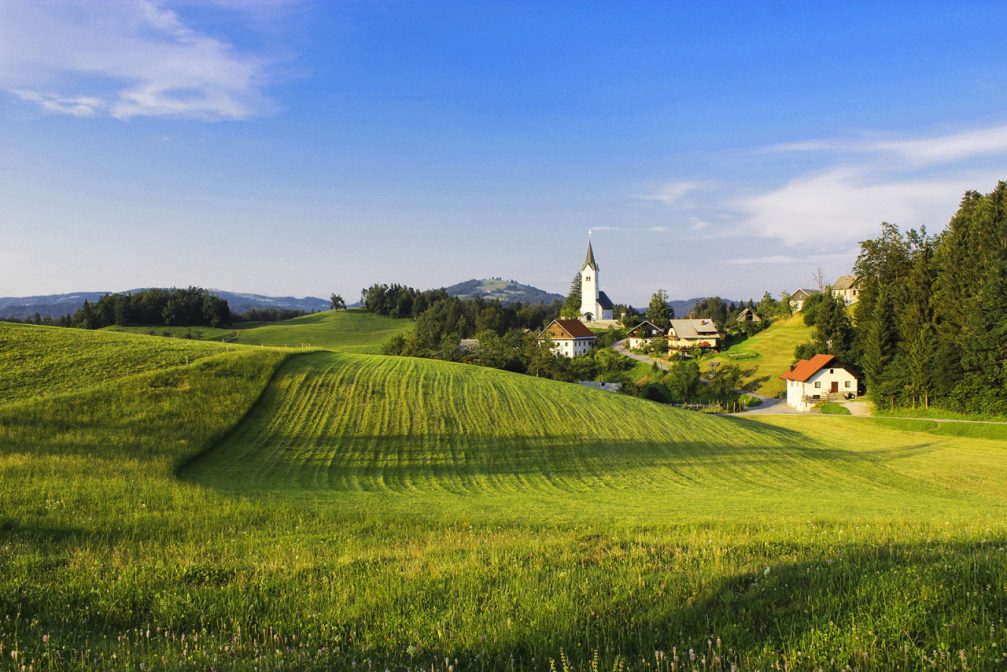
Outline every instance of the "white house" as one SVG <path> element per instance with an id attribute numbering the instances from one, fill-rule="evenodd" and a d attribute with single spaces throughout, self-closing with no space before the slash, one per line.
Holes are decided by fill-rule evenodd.
<path id="1" fill-rule="evenodd" d="M 668 345 L 671 350 L 687 350 L 694 347 L 709 348 L 716 348 L 718 340 L 722 337 L 718 330 L 716 325 L 711 319 L 674 319 L 670 321 L 670 327 L 668 331 Z"/>
<path id="2" fill-rule="evenodd" d="M 581 297 L 580 318 L 585 321 L 608 320 L 613 320 L 613 303 L 605 293 L 600 290 L 600 269 L 595 260 L 592 247 L 589 240 L 585 261 L 580 272 L 581 286 Z"/>
<path id="3" fill-rule="evenodd" d="M 570 358 L 590 352 L 594 348 L 595 336 L 591 330 L 578 319 L 558 319 L 553 321 L 538 335 L 538 340 L 542 341 L 547 339 L 552 342 L 552 349 L 555 354 Z"/>
<path id="4" fill-rule="evenodd" d="M 781 376 L 787 387 L 787 404 L 799 411 L 806 412 L 819 402 L 856 399 L 859 382 L 853 373 L 835 360 L 834 355 L 818 354 L 807 360 L 800 360 Z"/>
<path id="5" fill-rule="evenodd" d="M 648 321 L 644 321 L 629 331 L 627 335 L 629 349 L 636 350 L 646 347 L 649 341 L 654 338 L 666 336 L 666 331 L 659 327 Z"/>
<path id="6" fill-rule="evenodd" d="M 838 278 L 831 288 L 833 295 L 843 300 L 844 304 L 848 306 L 856 303 L 859 299 L 859 278 L 852 275 L 843 275 Z"/>
<path id="7" fill-rule="evenodd" d="M 805 301 L 811 296 L 819 292 L 816 290 L 802 288 L 795 291 L 791 296 L 789 302 L 791 307 L 794 312 L 800 312 L 803 308 Z"/>

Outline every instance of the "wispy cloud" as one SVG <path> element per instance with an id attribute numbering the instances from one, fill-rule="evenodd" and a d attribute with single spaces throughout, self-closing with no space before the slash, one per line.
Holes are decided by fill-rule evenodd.
<path id="1" fill-rule="evenodd" d="M 686 199 L 690 195 L 696 192 L 705 190 L 710 188 L 709 183 L 705 182 L 690 180 L 668 182 L 657 187 L 643 196 L 645 200 L 655 201 L 663 203 L 670 206 L 681 206 L 687 203 Z"/>
<path id="2" fill-rule="evenodd" d="M 0 88 L 49 112 L 83 117 L 105 115 L 122 119 L 141 116 L 156 116 L 210 119 L 243 119 L 269 109 L 262 89 L 267 80 L 268 59 L 239 49 L 222 37 L 201 32 L 185 23 L 178 14 L 151 0 L 131 2 L 21 2 L 0 3 Z"/>
<path id="3" fill-rule="evenodd" d="M 590 227 L 587 232 L 590 234 L 594 232 L 603 231 L 619 231 L 621 227 L 607 226 L 598 226 L 594 227 Z"/>
<path id="4" fill-rule="evenodd" d="M 905 226 L 937 228 L 948 221 L 964 191 L 978 184 L 964 176 L 914 180 L 891 174 L 883 175 L 851 167 L 841 167 L 810 175 L 796 177 L 780 187 L 739 201 L 736 205 L 747 229 L 755 235 L 779 239 L 786 244 L 818 247 L 859 241 L 874 235 L 882 221 L 890 221 Z"/>
<path id="5" fill-rule="evenodd" d="M 913 138 L 831 138 L 787 143 L 770 147 L 769 151 L 787 153 L 817 153 L 874 155 L 878 158 L 901 161 L 914 167 L 933 166 L 982 157 L 1007 154 L 1007 124 L 986 128 L 967 130 L 941 135 Z"/>

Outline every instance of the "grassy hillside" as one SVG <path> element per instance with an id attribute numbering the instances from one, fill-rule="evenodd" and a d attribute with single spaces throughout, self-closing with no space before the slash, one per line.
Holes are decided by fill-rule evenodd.
<path id="1" fill-rule="evenodd" d="M 704 368 L 709 368 L 709 362 L 715 361 L 738 365 L 745 374 L 744 383 L 746 388 L 767 396 L 781 396 L 785 394 L 785 384 L 779 378 L 787 369 L 793 361 L 794 350 L 800 344 L 811 340 L 813 328 L 804 324 L 802 315 L 798 313 L 787 319 L 776 321 L 769 328 L 738 344 L 731 347 L 719 356 L 704 363 Z"/>
<path id="2" fill-rule="evenodd" d="M 0 403 L 37 396 L 48 396 L 82 389 L 141 372 L 188 363 L 226 351 L 227 347 L 220 344 L 177 340 L 139 338 L 125 334 L 41 326 L 0 323 Z"/>
<path id="3" fill-rule="evenodd" d="M 541 670 L 566 655 L 575 669 L 614 669 L 842 669 L 997 669 L 1005 663 L 1007 429 L 987 425 L 983 438 L 941 435 L 928 423 L 835 417 L 776 417 L 760 422 L 700 415 L 579 387 L 450 363 L 339 353 L 305 353 L 227 346 L 197 361 L 124 376 L 74 394 L 0 402 L 0 641 L 5 659 L 37 669 L 438 669 Z M 168 339 L 120 336 L 122 347 L 103 350 L 108 371 L 139 348 L 177 345 Z M 24 362 L 45 353 L 49 344 L 29 339 L 19 346 Z"/>
<path id="4" fill-rule="evenodd" d="M 412 321 L 381 316 L 361 310 L 345 310 L 314 313 L 289 320 L 271 323 L 240 323 L 226 329 L 217 329 L 206 327 L 111 327 L 115 331 L 154 335 L 168 335 L 178 338 L 190 338 L 225 341 L 230 343 L 287 347 L 308 347 L 362 353 L 379 353 L 384 343 L 412 328 Z"/>

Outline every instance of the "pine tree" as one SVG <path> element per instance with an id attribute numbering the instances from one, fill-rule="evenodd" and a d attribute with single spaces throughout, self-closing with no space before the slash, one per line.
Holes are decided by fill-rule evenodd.
<path id="1" fill-rule="evenodd" d="M 668 304 L 668 295 L 666 291 L 662 289 L 653 294 L 649 303 L 647 313 L 647 320 L 653 324 L 663 329 L 668 329 L 670 322 L 673 316 L 673 312 Z"/>
<path id="2" fill-rule="evenodd" d="M 895 373 L 891 367 L 894 361 L 898 346 L 898 335 L 890 295 L 886 288 L 882 288 L 880 295 L 875 303 L 875 309 L 870 321 L 863 352 L 862 365 L 868 388 L 868 392 L 874 401 L 880 405 L 893 405 L 895 397 L 898 391 Z"/>
<path id="3" fill-rule="evenodd" d="M 578 273 L 574 278 L 571 284 L 570 289 L 563 305 L 561 312 L 561 317 L 572 318 L 579 316 L 582 303 L 582 291 L 580 274 Z"/>

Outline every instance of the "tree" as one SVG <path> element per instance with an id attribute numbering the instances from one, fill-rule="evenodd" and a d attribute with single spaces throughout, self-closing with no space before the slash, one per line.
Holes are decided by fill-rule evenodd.
<path id="1" fill-rule="evenodd" d="M 679 360 L 674 362 L 664 380 L 672 402 L 687 403 L 696 401 L 701 383 L 699 364 L 694 360 Z"/>
<path id="2" fill-rule="evenodd" d="M 575 318 L 579 316 L 582 303 L 582 291 L 580 274 L 578 273 L 573 279 L 567 296 L 563 305 L 561 312 L 561 316 L 567 318 Z"/>
<path id="3" fill-rule="evenodd" d="M 816 328 L 814 342 L 818 352 L 832 354 L 845 363 L 853 365 L 853 329 L 843 301 L 832 294 L 831 289 L 827 285 L 826 290 L 820 293 L 821 298 L 817 309 Z"/>
<path id="4" fill-rule="evenodd" d="M 898 345 L 898 337 L 890 292 L 882 290 L 875 304 L 875 311 L 870 322 L 869 331 L 866 337 L 862 361 L 862 366 L 866 379 L 869 394 L 876 403 L 892 406 L 898 393 L 897 381 L 893 371 L 890 367 L 896 356 Z"/>
<path id="5" fill-rule="evenodd" d="M 670 325 L 670 320 L 674 318 L 674 311 L 668 304 L 668 295 L 665 290 L 661 289 L 652 295 L 649 303 L 646 317 L 649 322 L 663 329 L 668 329 Z"/>
<path id="6" fill-rule="evenodd" d="M 345 310 L 346 306 L 345 302 L 342 296 L 338 294 L 333 293 L 330 298 L 330 306 L 331 310 Z"/>

